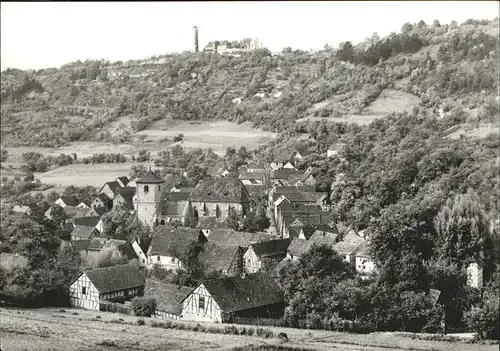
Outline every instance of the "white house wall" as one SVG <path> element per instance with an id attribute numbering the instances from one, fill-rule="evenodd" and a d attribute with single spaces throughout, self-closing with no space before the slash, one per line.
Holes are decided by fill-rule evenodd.
<path id="1" fill-rule="evenodd" d="M 69 291 L 70 302 L 71 306 L 91 310 L 99 311 L 99 293 L 96 288 L 83 272 L 78 279 L 70 286 Z M 83 294 L 83 289 L 81 288 L 85 288 L 85 294 Z"/>
<path id="2" fill-rule="evenodd" d="M 183 308 L 182 319 L 187 320 L 193 321 L 208 322 L 215 322 L 222 323 L 222 312 L 218 305 L 203 285 L 204 284 L 200 284 L 183 302 Z M 204 309 L 200 308 L 200 297 L 204 298 Z"/>

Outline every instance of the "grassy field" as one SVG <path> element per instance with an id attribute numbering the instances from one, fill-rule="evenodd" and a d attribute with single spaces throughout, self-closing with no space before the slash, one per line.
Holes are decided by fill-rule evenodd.
<path id="1" fill-rule="evenodd" d="M 154 328 L 150 326 L 151 318 L 145 318 L 145 326 L 129 325 L 139 318 L 116 314 L 70 309 L 61 310 L 53 308 L 38 309 L 34 310 L 2 308 L 0 312 L 1 323 L 0 328 L 2 347 L 3 351 L 40 350 L 188 350 L 318 350 L 372 350 L 376 351 L 389 350 L 447 351 L 458 350 L 470 351 L 475 350 L 497 350 L 499 345 L 489 345 L 467 344 L 463 342 L 444 342 L 415 340 L 390 333 L 376 333 L 365 335 L 350 334 L 324 331 L 314 331 L 284 328 L 270 328 L 276 336 L 280 331 L 288 334 L 288 342 L 283 342 L 276 337 L 264 338 L 255 336 L 215 334 L 174 329 Z M 112 323 L 121 317 L 126 324 Z M 225 327 L 220 324 L 213 324 L 210 326 Z"/>
<path id="2" fill-rule="evenodd" d="M 401 113 L 405 111 L 410 113 L 414 106 L 418 105 L 419 99 L 415 96 L 411 94 L 391 89 L 384 89 L 377 99 L 364 108 L 362 114 L 355 114 L 339 117 L 315 117 L 312 115 L 297 120 L 297 122 L 308 120 L 313 121 L 319 121 L 323 120 L 333 122 L 342 122 L 353 123 L 363 125 L 369 124 L 376 119 L 384 117 L 392 113 L 392 112 Z M 335 105 L 335 100 L 326 100 L 316 105 L 311 111 L 312 112 L 317 109 L 327 108 Z"/>

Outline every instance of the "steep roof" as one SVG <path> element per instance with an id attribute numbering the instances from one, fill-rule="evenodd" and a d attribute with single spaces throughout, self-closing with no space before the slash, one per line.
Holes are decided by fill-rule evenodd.
<path id="1" fill-rule="evenodd" d="M 106 213 L 110 211 L 107 207 L 101 206 L 102 207 L 97 207 L 93 209 L 99 216 L 101 216 Z"/>
<path id="2" fill-rule="evenodd" d="M 97 195 L 97 199 L 98 198 L 105 204 L 109 201 L 111 200 L 107 194 L 105 193 L 100 193 Z"/>
<path id="3" fill-rule="evenodd" d="M 145 176 L 137 180 L 136 179 L 136 184 L 155 184 L 164 183 L 164 180 L 160 177 L 157 175 L 150 169 Z"/>
<path id="4" fill-rule="evenodd" d="M 189 196 L 189 193 L 183 192 L 164 192 L 162 195 L 162 201 L 174 202 L 187 201 Z"/>
<path id="5" fill-rule="evenodd" d="M 245 248 L 252 243 L 255 243 L 263 241 L 276 240 L 281 238 L 279 236 L 263 233 L 258 233 L 240 232 L 232 230 L 222 229 L 212 229 L 208 238 L 209 241 L 231 246 L 239 246 Z"/>
<path id="6" fill-rule="evenodd" d="M 79 218 L 75 218 L 74 217 L 73 222 L 75 226 L 78 225 L 85 226 L 94 227 L 99 223 L 100 219 L 100 217 L 81 217 Z"/>
<path id="7" fill-rule="evenodd" d="M 291 240 L 289 239 L 277 239 L 279 240 L 274 240 L 263 242 L 251 244 L 249 245 L 253 250 L 256 254 L 258 256 L 262 258 L 279 255 L 285 255 L 290 244 Z"/>
<path id="8" fill-rule="evenodd" d="M 237 258 L 240 248 L 237 246 L 222 245 L 212 242 L 207 242 L 203 244 L 202 250 L 198 256 L 199 261 L 203 264 L 208 271 L 217 271 L 228 270 L 231 265 L 236 262 Z"/>
<path id="9" fill-rule="evenodd" d="M 260 273 L 248 274 L 242 276 L 236 276 L 204 281 L 202 283 L 221 309 L 226 312 L 231 312 L 244 310 L 252 308 L 274 304 L 283 302 L 283 295 L 275 281 L 271 277 L 266 274 Z"/>
<path id="10" fill-rule="evenodd" d="M 61 196 L 60 199 L 68 206 L 77 206 L 79 202 L 77 201 L 76 197 L 72 196 Z"/>
<path id="11" fill-rule="evenodd" d="M 136 193 L 136 188 L 134 187 L 122 187 L 117 189 L 117 196 L 119 195 L 125 200 L 126 206 L 127 208 L 132 209 L 134 208 L 133 202 L 133 198 Z"/>
<path id="12" fill-rule="evenodd" d="M 105 182 L 103 186 L 100 191 L 101 191 L 107 184 L 113 193 L 114 193 L 118 190 L 117 189 L 121 187 L 119 183 L 115 180 L 116 181 Z"/>
<path id="13" fill-rule="evenodd" d="M 274 194 L 280 194 L 295 193 L 300 192 L 298 193 L 311 192 L 315 193 L 315 187 L 313 186 L 307 186 L 303 185 L 305 186 L 277 186 L 273 188 L 274 192 Z"/>
<path id="14" fill-rule="evenodd" d="M 214 216 L 203 216 L 198 218 L 198 223 L 196 227 L 198 229 L 228 229 L 230 228 L 219 219 Z"/>
<path id="15" fill-rule="evenodd" d="M 300 256 L 307 252 L 312 244 L 310 241 L 302 239 L 295 237 L 291 242 L 287 250 L 287 252 L 294 256 Z"/>
<path id="16" fill-rule="evenodd" d="M 161 227 L 156 233 L 151 242 L 148 252 L 149 255 L 169 256 L 178 258 L 189 245 L 191 241 L 205 242 L 206 239 L 201 230 L 182 227 L 175 228 L 173 227 Z"/>
<path id="17" fill-rule="evenodd" d="M 80 240 L 70 241 L 71 245 L 75 251 L 79 252 L 87 249 L 89 246 L 91 242 L 91 240 L 87 240 L 83 239 L 85 240 Z"/>
<path id="18" fill-rule="evenodd" d="M 95 230 L 95 227 L 85 226 L 80 225 L 76 225 L 72 231 L 70 235 L 82 238 L 88 239 L 91 237 Z"/>
<path id="19" fill-rule="evenodd" d="M 313 203 L 318 201 L 327 196 L 326 195 L 325 193 L 309 192 L 296 192 L 294 193 L 279 194 L 275 194 L 274 193 L 273 198 L 277 195 L 279 196 L 277 197 L 283 196 L 288 200 L 291 202 L 313 202 Z"/>
<path id="20" fill-rule="evenodd" d="M 191 287 L 162 283 L 147 278 L 144 297 L 149 298 L 155 298 L 157 305 L 156 309 L 168 313 L 180 316 L 182 312 L 182 301 L 195 289 Z"/>
<path id="21" fill-rule="evenodd" d="M 123 290 L 130 288 L 145 286 L 145 275 L 140 269 L 134 266 L 126 264 L 127 265 L 120 265 L 84 271 L 84 273 L 98 290 L 100 294 Z"/>
<path id="22" fill-rule="evenodd" d="M 121 176 L 116 179 L 120 180 L 124 185 L 124 186 L 128 186 L 127 185 L 130 181 L 128 177 L 126 176 Z"/>
<path id="23" fill-rule="evenodd" d="M 316 230 L 309 239 L 309 241 L 313 242 L 319 245 L 328 245 L 332 246 L 336 243 L 338 236 L 337 234 L 330 233 L 319 230 Z"/>
<path id="24" fill-rule="evenodd" d="M 282 169 L 273 171 L 271 175 L 271 179 L 287 179 L 292 175 L 299 175 L 303 172 L 294 169 L 290 169 L 284 168 Z"/>
<path id="25" fill-rule="evenodd" d="M 201 180 L 189 196 L 189 200 L 196 202 L 211 202 L 234 203 L 242 203 L 249 202 L 249 196 L 248 192 L 240 180 L 232 178 L 222 178 L 218 179 L 205 179 Z"/>

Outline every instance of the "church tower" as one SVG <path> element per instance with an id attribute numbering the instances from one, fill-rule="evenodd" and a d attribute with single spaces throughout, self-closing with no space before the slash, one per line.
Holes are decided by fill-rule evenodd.
<path id="1" fill-rule="evenodd" d="M 137 217 L 141 222 L 150 226 L 153 226 L 155 218 L 160 209 L 161 200 L 161 196 L 164 190 L 164 180 L 149 169 L 148 173 L 143 177 L 136 181 L 137 205 Z"/>

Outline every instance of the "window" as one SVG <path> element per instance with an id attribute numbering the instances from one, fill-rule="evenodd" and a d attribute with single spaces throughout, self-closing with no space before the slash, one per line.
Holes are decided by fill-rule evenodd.
<path id="1" fill-rule="evenodd" d="M 124 295 L 126 298 L 129 294 L 129 291 L 128 290 L 124 290 Z"/>
<path id="2" fill-rule="evenodd" d="M 200 296 L 199 299 L 199 308 L 200 310 L 204 310 L 205 308 L 205 300 L 203 296 Z"/>
<path id="3" fill-rule="evenodd" d="M 158 190 L 161 191 L 161 185 L 158 185 Z"/>
<path id="4" fill-rule="evenodd" d="M 148 193 L 149 191 L 149 187 L 150 186 L 146 185 L 144 187 L 144 193 Z"/>
<path id="5" fill-rule="evenodd" d="M 82 295 L 86 295 L 86 287 L 82 287 Z"/>
<path id="6" fill-rule="evenodd" d="M 157 256 L 157 261 L 160 261 L 160 256 Z"/>

